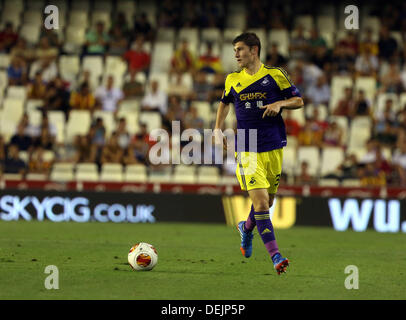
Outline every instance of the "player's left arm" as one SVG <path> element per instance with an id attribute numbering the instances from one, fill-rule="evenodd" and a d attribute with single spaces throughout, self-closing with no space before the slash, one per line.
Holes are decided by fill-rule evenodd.
<path id="1" fill-rule="evenodd" d="M 279 68 L 272 69 L 272 76 L 279 88 L 281 96 L 281 100 L 275 102 L 261 107 L 260 108 L 265 110 L 262 119 L 266 116 L 275 116 L 283 109 L 298 109 L 304 106 L 304 103 L 299 91 L 294 85 L 289 78 L 287 74 L 283 69 Z"/>
<path id="2" fill-rule="evenodd" d="M 293 97 L 288 99 L 284 100 L 277 101 L 271 104 L 265 105 L 259 108 L 264 109 L 265 109 L 262 118 L 266 116 L 275 116 L 283 109 L 298 109 L 304 106 L 303 98 L 299 97 Z"/>

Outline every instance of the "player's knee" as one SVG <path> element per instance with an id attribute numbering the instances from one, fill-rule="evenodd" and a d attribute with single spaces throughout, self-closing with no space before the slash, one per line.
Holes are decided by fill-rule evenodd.
<path id="1" fill-rule="evenodd" d="M 261 212 L 268 211 L 269 209 L 269 200 L 267 199 L 263 199 L 256 201 L 254 204 L 254 210 L 257 212 Z"/>

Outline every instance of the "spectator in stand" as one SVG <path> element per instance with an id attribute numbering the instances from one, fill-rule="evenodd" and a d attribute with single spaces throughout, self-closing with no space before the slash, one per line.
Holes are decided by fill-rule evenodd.
<path id="1" fill-rule="evenodd" d="M 186 113 L 184 117 L 184 121 L 185 129 L 193 128 L 199 131 L 201 135 L 203 135 L 204 127 L 204 121 L 198 114 L 197 109 L 193 104 Z"/>
<path id="2" fill-rule="evenodd" d="M 35 73 L 34 81 L 33 79 L 28 85 L 27 91 L 27 95 L 28 99 L 38 99 L 43 100 L 45 97 L 47 92 L 47 88 L 46 83 L 42 80 L 42 76 L 40 72 Z"/>
<path id="3" fill-rule="evenodd" d="M 122 30 L 119 25 L 115 25 L 110 32 L 110 40 L 108 48 L 108 53 L 109 55 L 113 55 L 122 56 L 125 52 L 127 48 L 128 42 L 128 41 Z"/>
<path id="4" fill-rule="evenodd" d="M 373 138 L 372 138 L 368 140 L 366 144 L 366 150 L 367 150 L 366 154 L 363 155 L 359 161 L 360 164 L 364 165 L 368 163 L 372 163 L 376 161 L 376 155 L 378 147 L 378 142 Z"/>
<path id="5" fill-rule="evenodd" d="M 141 111 L 151 111 L 160 112 L 162 116 L 166 114 L 168 109 L 168 98 L 167 94 L 163 91 L 159 89 L 159 84 L 157 80 L 152 80 L 150 84 L 150 90 L 146 93 L 141 102 Z"/>
<path id="6" fill-rule="evenodd" d="M 15 46 L 14 45 L 10 52 L 10 57 L 11 59 L 15 57 L 21 58 L 26 64 L 27 64 L 31 63 L 34 59 L 35 58 L 35 54 L 34 50 L 30 47 L 27 46 L 27 41 L 22 37 L 20 37 L 17 42 Z"/>
<path id="7" fill-rule="evenodd" d="M 11 60 L 10 66 L 7 69 L 8 85 L 11 86 L 25 85 L 25 84 L 27 80 L 27 70 L 25 62 L 20 58 L 16 56 L 14 56 Z"/>
<path id="8" fill-rule="evenodd" d="M 124 156 L 123 161 L 125 165 L 133 164 L 142 163 L 146 165 L 148 164 L 148 154 L 149 148 L 142 135 L 136 135 L 132 140 L 126 150 Z"/>
<path id="9" fill-rule="evenodd" d="M 76 163 L 93 163 L 96 161 L 97 151 L 97 147 L 93 142 L 92 144 L 94 131 L 90 130 L 88 134 L 83 136 L 78 135 L 75 138 L 74 144 L 75 152 L 73 160 Z"/>
<path id="10" fill-rule="evenodd" d="M 20 151 L 31 151 L 31 149 L 33 145 L 33 139 L 29 135 L 25 133 L 25 128 L 22 122 L 17 125 L 17 132 L 12 136 L 10 140 L 10 144 L 16 145 Z"/>
<path id="11" fill-rule="evenodd" d="M 398 64 L 395 60 L 393 60 L 389 62 L 389 68 L 388 68 L 386 73 L 382 75 L 381 74 L 380 81 L 382 86 L 379 90 L 379 93 L 385 92 L 386 93 L 393 93 L 400 94 L 403 90 L 403 86 L 400 72 Z"/>
<path id="12" fill-rule="evenodd" d="M 108 163 L 122 163 L 124 153 L 122 148 L 119 146 L 118 141 L 117 133 L 113 132 L 111 136 L 108 140 L 106 145 L 103 147 L 101 155 L 100 162 L 101 164 Z"/>
<path id="13" fill-rule="evenodd" d="M 127 18 L 124 12 L 121 11 L 117 13 L 112 22 L 112 28 L 115 28 L 116 26 L 120 28 L 123 35 L 125 36 L 129 36 L 129 25 L 127 19 Z"/>
<path id="14" fill-rule="evenodd" d="M 344 90 L 344 97 L 343 97 L 338 101 L 337 105 L 333 111 L 333 115 L 338 116 L 343 116 L 350 117 L 352 110 L 354 110 L 354 106 L 355 102 L 352 96 L 353 92 L 351 87 L 346 87 Z"/>
<path id="15" fill-rule="evenodd" d="M 390 147 L 394 147 L 396 143 L 398 135 L 398 129 L 391 115 L 390 109 L 385 109 L 379 119 L 375 122 L 374 129 L 374 135 L 376 140 L 381 143 L 385 145 Z"/>
<path id="16" fill-rule="evenodd" d="M 40 147 L 46 150 L 53 150 L 55 145 L 55 135 L 51 134 L 49 130 L 48 126 L 42 126 L 40 134 L 41 135 L 34 139 L 33 145 L 35 149 L 36 148 Z"/>
<path id="17" fill-rule="evenodd" d="M 215 75 L 212 82 L 212 87 L 210 97 L 209 99 L 210 103 L 214 103 L 215 102 L 220 101 L 221 98 L 224 91 L 225 79 L 225 78 L 224 74 L 220 73 L 219 73 Z"/>
<path id="18" fill-rule="evenodd" d="M 104 22 L 100 21 L 96 23 L 96 28 L 89 30 L 87 34 L 86 33 L 85 51 L 84 53 L 88 55 L 105 55 L 106 49 L 109 44 L 110 39 L 108 34 L 105 30 Z"/>
<path id="19" fill-rule="evenodd" d="M 24 161 L 19 157 L 19 151 L 18 146 L 11 144 L 10 144 L 7 149 L 7 155 L 4 161 L 4 173 L 15 174 L 25 174 L 26 170 L 26 165 Z"/>
<path id="20" fill-rule="evenodd" d="M 332 121 L 329 126 L 325 129 L 323 136 L 323 145 L 326 146 L 331 146 L 342 147 L 343 130 L 342 129 L 335 121 Z"/>
<path id="21" fill-rule="evenodd" d="M 215 55 L 213 52 L 213 45 L 210 41 L 207 44 L 207 52 L 199 57 L 196 62 L 196 69 L 200 71 L 212 74 L 218 73 L 222 73 L 223 69 L 221 61 L 219 56 Z"/>
<path id="22" fill-rule="evenodd" d="M 350 50 L 344 46 L 340 45 L 338 45 L 333 49 L 332 60 L 332 68 L 333 74 L 342 75 L 346 76 L 347 75 L 351 75 L 351 77 L 354 70 L 355 57 L 353 55 L 349 54 Z"/>
<path id="23" fill-rule="evenodd" d="M 373 55 L 371 50 L 372 50 L 370 46 L 365 46 L 364 51 L 356 58 L 355 65 L 356 76 L 359 77 L 359 76 L 370 77 L 374 77 L 376 78 L 379 65 L 379 61 L 377 57 L 378 56 Z"/>
<path id="24" fill-rule="evenodd" d="M 309 87 L 306 95 L 309 102 L 311 103 L 315 106 L 323 105 L 328 106 L 330 99 L 330 88 L 328 84 L 326 76 L 324 74 L 320 76 L 319 77 L 316 84 Z"/>
<path id="25" fill-rule="evenodd" d="M 73 109 L 81 109 L 85 110 L 94 111 L 95 105 L 95 98 L 89 89 L 89 85 L 85 82 L 80 86 L 80 90 L 72 92 L 70 98 L 70 107 Z"/>
<path id="26" fill-rule="evenodd" d="M 298 137 L 301 127 L 298 121 L 292 118 L 292 110 L 286 109 L 285 111 L 284 124 L 285 122 L 286 133 L 289 137 L 290 136 Z"/>
<path id="27" fill-rule="evenodd" d="M 394 152 L 392 160 L 393 168 L 395 172 L 398 176 L 400 184 L 402 187 L 406 187 L 406 142 L 402 142 L 400 145 Z"/>
<path id="28" fill-rule="evenodd" d="M 355 154 L 350 153 L 352 154 L 346 154 L 343 161 L 334 172 L 327 175 L 323 178 L 333 178 L 337 179 L 341 182 L 347 179 L 357 179 L 359 176 L 359 165 Z"/>
<path id="29" fill-rule="evenodd" d="M 298 139 L 298 145 L 301 146 L 318 146 L 320 147 L 322 143 L 322 132 L 318 132 L 313 130 L 312 126 L 312 122 L 306 121 L 304 125 L 300 130 L 297 137 Z"/>
<path id="30" fill-rule="evenodd" d="M 359 43 L 357 39 L 356 33 L 352 32 L 353 31 L 348 31 L 345 37 L 339 41 L 338 46 L 339 47 L 343 49 L 345 54 L 354 59 L 355 59 L 358 54 L 359 50 Z"/>
<path id="31" fill-rule="evenodd" d="M 376 167 L 375 163 L 368 163 L 363 167 L 361 168 L 360 175 L 360 182 L 362 187 L 368 187 L 385 186 L 386 184 L 386 176 L 384 171 L 377 167 Z"/>
<path id="32" fill-rule="evenodd" d="M 279 52 L 278 47 L 278 43 L 274 42 L 273 42 L 266 56 L 266 65 L 270 66 L 283 67 L 285 68 L 287 63 L 287 59 L 281 54 Z"/>
<path id="33" fill-rule="evenodd" d="M 0 33 L 0 52 L 4 52 L 9 53 L 11 49 L 16 43 L 18 40 L 18 33 L 14 31 L 13 23 L 11 22 L 6 22 L 4 28 Z"/>
<path id="34" fill-rule="evenodd" d="M 171 69 L 170 74 L 182 74 L 187 72 L 192 73 L 194 72 L 195 68 L 195 58 L 193 54 L 189 48 L 189 44 L 187 40 L 183 39 L 181 43 L 179 48 L 175 51 L 173 56 L 171 60 Z"/>
<path id="35" fill-rule="evenodd" d="M 368 116 L 372 117 L 371 103 L 370 103 L 369 99 L 366 98 L 364 90 L 358 90 L 358 95 L 353 108 L 350 113 L 351 118 L 352 117 L 359 116 Z"/>
<path id="36" fill-rule="evenodd" d="M 57 48 L 50 45 L 48 37 L 42 37 L 39 42 L 38 47 L 35 51 L 35 58 L 38 59 L 42 60 L 47 59 L 52 61 L 56 60 L 56 59 L 58 55 L 58 50 Z"/>
<path id="37" fill-rule="evenodd" d="M 45 83 L 48 83 L 54 79 L 58 74 L 58 68 L 56 62 L 52 59 L 44 58 L 46 59 L 41 59 L 34 61 L 31 65 L 29 76 L 29 80 L 33 80 L 35 76 L 36 75 L 34 74 L 41 73 L 42 79 Z"/>
<path id="38" fill-rule="evenodd" d="M 303 26 L 299 25 L 296 30 L 296 34 L 291 38 L 289 50 L 291 59 L 298 59 L 302 60 L 307 61 L 309 57 L 309 43 L 304 34 L 304 30 Z"/>
<path id="39" fill-rule="evenodd" d="M 123 117 L 118 120 L 118 122 L 117 129 L 116 129 L 118 144 L 123 150 L 127 149 L 127 148 L 129 145 L 131 138 L 131 137 L 127 129 L 127 125 L 126 118 Z"/>
<path id="40" fill-rule="evenodd" d="M 46 86 L 46 90 L 43 109 L 45 112 L 53 110 L 54 111 L 63 111 L 65 114 L 67 120 L 68 118 L 69 104 L 70 94 L 66 87 L 66 86 L 63 80 L 60 76 L 58 76 Z"/>
<path id="41" fill-rule="evenodd" d="M 210 100 L 211 92 L 212 94 L 213 85 L 208 82 L 206 73 L 201 71 L 199 71 L 194 75 L 193 84 L 193 90 L 191 95 L 191 99 L 193 100 L 204 101 L 208 101 Z"/>
<path id="42" fill-rule="evenodd" d="M 398 45 L 396 40 L 392 37 L 390 35 L 389 29 L 385 26 L 383 26 L 380 31 L 380 37 L 378 42 L 379 52 L 379 58 L 388 61 L 392 58 L 397 54 Z"/>
<path id="43" fill-rule="evenodd" d="M 295 178 L 295 184 L 298 185 L 312 185 L 316 183 L 316 181 L 314 177 L 310 175 L 309 171 L 308 173 L 309 165 L 307 161 L 302 161 L 300 165 L 301 169 L 299 175 L 298 174 Z"/>
<path id="44" fill-rule="evenodd" d="M 170 96 L 169 99 L 169 105 L 167 113 L 165 114 L 163 118 L 162 125 L 168 132 L 171 132 L 172 126 L 172 121 L 180 121 L 180 124 L 181 130 L 184 130 L 184 126 L 185 114 L 180 98 L 176 96 Z"/>
<path id="45" fill-rule="evenodd" d="M 114 78 L 111 74 L 109 77 L 108 75 L 106 86 L 100 86 L 96 91 L 95 96 L 97 101 L 96 103 L 101 105 L 102 110 L 105 111 L 116 113 L 120 104 L 124 98 L 124 94 L 120 88 L 114 87 Z"/>
<path id="46" fill-rule="evenodd" d="M 96 145 L 98 149 L 102 148 L 105 144 L 106 138 L 106 129 L 104 123 L 103 118 L 99 117 L 97 117 L 91 126 L 91 133 L 92 138 L 91 143 Z"/>
<path id="47" fill-rule="evenodd" d="M 33 152 L 30 157 L 28 163 L 28 172 L 30 173 L 43 174 L 48 175 L 52 166 L 52 161 L 48 160 L 47 161 L 44 157 L 45 150 L 42 146 L 38 146 Z"/>
<path id="48" fill-rule="evenodd" d="M 377 43 L 374 41 L 373 37 L 373 33 L 371 28 L 368 28 L 366 29 L 365 38 L 360 42 L 359 47 L 359 52 L 362 53 L 366 50 L 370 50 L 372 55 L 377 56 L 379 52 L 379 48 Z"/>
<path id="49" fill-rule="evenodd" d="M 139 72 L 144 72 L 147 77 L 149 73 L 150 64 L 151 60 L 150 54 L 144 50 L 144 38 L 140 35 L 132 44 L 130 50 L 126 51 L 123 57 L 128 63 L 128 71 L 130 75 L 134 74 L 134 76 Z"/>
<path id="50" fill-rule="evenodd" d="M 45 38 L 43 37 L 47 38 L 48 44 L 49 42 L 50 47 L 56 48 L 58 51 L 58 53 L 61 49 L 63 45 L 63 42 L 59 40 L 58 33 L 53 29 L 48 29 L 45 25 L 42 25 L 40 35 L 40 39 Z"/>
<path id="51" fill-rule="evenodd" d="M 320 35 L 317 28 L 312 28 L 311 32 L 310 33 L 310 37 L 308 41 L 309 47 L 309 54 L 310 56 L 314 56 L 320 47 L 327 48 L 327 44 L 324 38 L 321 36 Z"/>
<path id="52" fill-rule="evenodd" d="M 136 16 L 136 18 L 134 22 L 134 35 L 137 39 L 139 35 L 140 36 L 144 36 L 142 37 L 147 41 L 152 41 L 154 37 L 154 31 L 151 25 L 145 12 L 143 12 L 138 16 Z"/>
<path id="53" fill-rule="evenodd" d="M 190 78 L 185 75 L 179 74 L 175 74 L 170 78 L 167 90 L 168 95 L 175 95 L 179 96 L 183 100 L 189 100 L 192 93 L 192 83 L 188 80 L 192 78 L 190 76 Z M 224 79 L 222 76 L 222 82 L 224 87 Z M 222 91 L 220 95 L 220 99 L 221 98 L 223 91 Z M 217 74 L 213 77 L 216 78 Z M 215 92 L 212 93 L 215 94 Z"/>
<path id="54" fill-rule="evenodd" d="M 125 99 L 134 98 L 140 98 L 144 95 L 145 91 L 144 85 L 143 82 L 137 80 L 136 78 L 136 74 L 135 72 L 131 72 L 129 73 L 130 79 L 125 81 L 122 88 Z"/>

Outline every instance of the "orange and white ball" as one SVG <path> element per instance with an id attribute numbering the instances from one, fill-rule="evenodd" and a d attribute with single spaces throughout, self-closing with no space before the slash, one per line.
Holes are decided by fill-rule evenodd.
<path id="1" fill-rule="evenodd" d="M 150 244 L 144 242 L 140 242 L 131 247 L 128 256 L 128 261 L 132 269 L 138 271 L 148 271 L 154 268 L 158 261 L 158 255 L 156 249 Z"/>

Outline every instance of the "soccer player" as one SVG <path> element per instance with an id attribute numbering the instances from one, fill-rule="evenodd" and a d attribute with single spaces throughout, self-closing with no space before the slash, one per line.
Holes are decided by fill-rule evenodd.
<path id="1" fill-rule="evenodd" d="M 229 111 L 230 107 L 229 103 L 234 103 L 237 120 L 237 129 L 244 129 L 244 137 L 240 140 L 245 140 L 243 146 L 236 140 L 236 151 L 237 165 L 236 174 L 242 190 L 247 191 L 252 202 L 251 210 L 246 221 L 241 221 L 237 227 L 241 236 L 241 252 L 247 258 L 251 257 L 252 251 L 253 228 L 256 226 L 278 274 L 286 272 L 289 261 L 280 254 L 276 240 L 272 223 L 270 219 L 269 209 L 273 204 L 278 187 L 282 168 L 283 147 L 287 144 L 286 132 L 283 119 L 281 115 L 283 109 L 300 109 L 304 104 L 298 89 L 293 85 L 285 71 L 281 68 L 264 65 L 260 60 L 261 43 L 255 33 L 243 33 L 235 38 L 233 42 L 236 60 L 241 70 L 228 75 L 225 82 L 225 89 L 218 108 L 215 129 L 221 129 Z M 253 146 L 246 142 L 253 137 L 249 129 L 256 129 L 257 143 Z M 224 144 L 225 138 L 221 136 L 221 140 Z M 221 130 L 214 130 L 218 135 Z"/>

